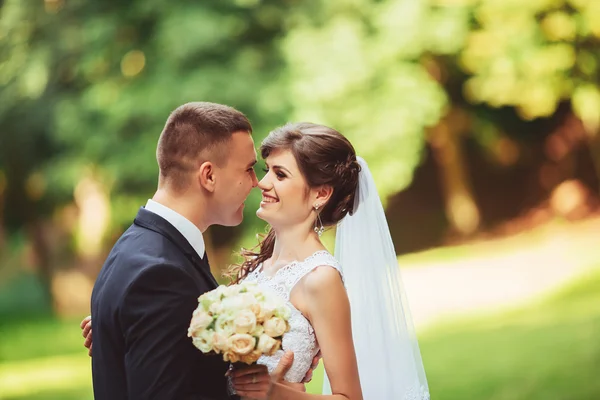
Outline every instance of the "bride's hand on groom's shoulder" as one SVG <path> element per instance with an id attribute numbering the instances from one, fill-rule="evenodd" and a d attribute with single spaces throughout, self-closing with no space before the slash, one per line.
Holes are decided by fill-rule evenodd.
<path id="1" fill-rule="evenodd" d="M 82 329 L 82 335 L 84 338 L 84 347 L 88 348 L 88 353 L 91 358 L 92 354 L 92 325 L 91 316 L 87 316 L 82 320 L 80 324 L 80 328 Z"/>
<path id="2" fill-rule="evenodd" d="M 277 384 L 282 384 L 296 390 L 305 391 L 304 384 L 300 383 L 293 384 L 284 381 L 284 376 L 293 364 L 294 354 L 288 351 L 282 357 L 278 365 L 270 376 L 268 370 L 264 365 L 253 365 L 246 368 L 235 369 L 230 372 L 232 382 L 237 394 L 244 399 L 261 400 L 270 400 L 273 388 Z"/>

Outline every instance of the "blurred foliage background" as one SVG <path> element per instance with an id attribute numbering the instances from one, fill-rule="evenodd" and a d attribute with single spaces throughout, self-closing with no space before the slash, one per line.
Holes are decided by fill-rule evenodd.
<path id="1" fill-rule="evenodd" d="M 109 249 L 156 187 L 155 143 L 170 111 L 188 101 L 210 101 L 232 105 L 250 116 L 257 145 L 271 129 L 288 121 L 309 121 L 331 125 L 347 136 L 370 165 L 382 196 L 419 331 L 433 399 L 600 399 L 600 348 L 596 339 L 600 333 L 600 253 L 594 240 L 600 232 L 600 2 L 596 0 L 279 0 L 165 1 L 1 0 L 0 9 L 0 399 L 92 399 L 89 362 L 81 344 L 78 321 L 88 313 L 92 284 Z M 265 225 L 253 215 L 261 196 L 254 191 L 247 204 L 244 223 L 238 228 L 211 227 L 205 236 L 215 274 L 234 259 L 234 249 L 255 244 L 255 236 Z M 319 391 L 319 373 L 308 390 Z"/>

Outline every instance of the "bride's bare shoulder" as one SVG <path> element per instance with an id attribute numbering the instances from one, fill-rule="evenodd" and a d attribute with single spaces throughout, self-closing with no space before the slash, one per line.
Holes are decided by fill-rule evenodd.
<path id="1" fill-rule="evenodd" d="M 343 289 L 343 282 L 339 271 L 335 266 L 324 264 L 315 267 L 304 277 L 303 284 L 305 291 L 309 294 L 317 294 L 330 291 L 339 288 Z"/>

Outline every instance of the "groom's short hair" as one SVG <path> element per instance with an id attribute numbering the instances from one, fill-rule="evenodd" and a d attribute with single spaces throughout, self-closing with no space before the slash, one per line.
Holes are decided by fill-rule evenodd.
<path id="1" fill-rule="evenodd" d="M 206 102 L 192 102 L 180 106 L 171 113 L 159 138 L 157 149 L 157 159 L 160 171 L 160 179 L 165 181 L 177 188 L 183 189 L 187 180 L 185 176 L 199 166 L 202 162 L 211 161 L 220 166 L 224 165 L 227 161 L 227 145 L 233 133 L 242 131 L 252 133 L 252 127 L 247 117 L 239 111 L 229 106 Z"/>

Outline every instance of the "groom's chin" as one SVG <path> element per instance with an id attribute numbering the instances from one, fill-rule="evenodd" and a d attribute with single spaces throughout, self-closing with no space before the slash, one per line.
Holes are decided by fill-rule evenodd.
<path id="1" fill-rule="evenodd" d="M 243 207 L 240 207 L 231 217 L 226 225 L 227 226 L 236 226 L 240 225 L 243 221 Z"/>

